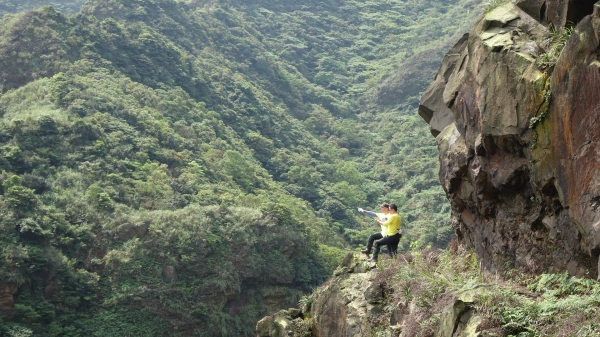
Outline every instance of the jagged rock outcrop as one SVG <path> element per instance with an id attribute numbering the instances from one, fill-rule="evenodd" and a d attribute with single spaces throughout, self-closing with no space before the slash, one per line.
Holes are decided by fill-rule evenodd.
<path id="1" fill-rule="evenodd" d="M 339 336 L 358 336 L 367 335 L 369 328 L 369 319 L 383 309 L 378 305 L 382 298 L 382 290 L 379 284 L 371 282 L 372 275 L 368 271 L 370 267 L 365 259 L 353 254 L 348 254 L 342 263 L 336 270 L 332 279 L 319 289 L 319 293 L 315 297 L 311 307 L 311 316 L 313 320 L 313 333 L 314 337 Z"/>
<path id="2" fill-rule="evenodd" d="M 257 325 L 257 332 L 259 337 L 297 337 L 312 336 L 316 337 L 337 336 L 367 336 L 370 328 L 369 318 L 382 310 L 378 305 L 383 295 L 381 286 L 371 282 L 372 274 L 367 271 L 375 266 L 367 264 L 366 258 L 349 253 L 334 273 L 333 277 L 318 289 L 314 295 L 310 307 L 305 309 L 302 317 L 310 318 L 302 331 L 298 321 L 289 315 L 289 311 L 281 311 L 271 316 L 263 318 Z"/>
<path id="3" fill-rule="evenodd" d="M 461 243 L 474 248 L 485 268 L 494 271 L 516 266 L 538 273 L 567 271 L 576 276 L 598 277 L 597 263 L 600 252 L 600 141 L 600 64 L 598 60 L 600 43 L 600 5 L 587 1 L 524 0 L 505 4 L 483 15 L 476 25 L 448 52 L 435 79 L 422 97 L 419 113 L 429 123 L 440 152 L 440 179 L 452 206 L 452 223 Z M 543 51 L 540 46 L 550 31 L 548 23 L 561 28 L 568 22 L 578 23 L 554 68 L 540 69 L 537 61 Z"/>
<path id="4" fill-rule="evenodd" d="M 377 271 L 374 264 L 368 262 L 365 256 L 350 252 L 334 273 L 332 278 L 315 290 L 312 296 L 312 304 L 303 308 L 283 310 L 259 320 L 256 327 L 257 337 L 326 337 L 397 336 L 407 336 L 412 334 L 406 331 L 408 325 L 414 324 L 412 315 L 419 305 L 405 299 L 400 303 L 395 303 L 386 299 L 383 286 L 376 277 Z M 441 313 L 438 328 L 434 335 L 442 337 L 472 337 L 481 335 L 480 327 L 482 320 L 476 310 L 474 304 L 481 295 L 485 293 L 485 289 L 476 288 L 456 293 L 450 300 L 448 305 L 440 308 Z M 390 315 L 385 315 L 386 310 Z"/>

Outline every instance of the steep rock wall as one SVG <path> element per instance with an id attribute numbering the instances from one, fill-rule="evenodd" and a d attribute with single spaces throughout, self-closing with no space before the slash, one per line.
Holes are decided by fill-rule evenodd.
<path id="1" fill-rule="evenodd" d="M 527 0 L 503 5 L 483 15 L 475 26 L 448 52 L 436 77 L 422 97 L 419 113 L 429 124 L 438 144 L 441 165 L 439 177 L 452 206 L 452 224 L 461 242 L 475 249 L 484 267 L 491 271 L 520 267 L 536 273 L 569 271 L 572 275 L 597 277 L 597 263 L 600 250 L 600 151 L 599 143 L 600 79 L 598 55 L 600 30 L 599 5 L 589 1 L 554 1 Z M 553 69 L 540 69 L 537 64 L 541 43 L 550 33 L 549 23 L 562 28 L 568 22 L 579 22 Z"/>

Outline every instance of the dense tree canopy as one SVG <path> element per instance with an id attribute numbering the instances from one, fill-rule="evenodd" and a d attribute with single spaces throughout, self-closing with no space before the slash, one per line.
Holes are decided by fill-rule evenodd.
<path id="1" fill-rule="evenodd" d="M 356 207 L 375 208 L 382 200 L 399 204 L 406 233 L 400 248 L 412 245 L 445 245 L 450 237 L 449 208 L 437 180 L 437 151 L 426 125 L 415 115 L 417 100 L 448 46 L 456 40 L 478 11 L 475 0 L 449 1 L 240 1 L 105 0 L 65 1 L 24 13 L 16 13 L 49 2 L 0 1 L 0 13 L 8 13 L 0 23 L 0 257 L 0 285 L 16 289 L 12 315 L 0 316 L 0 334 L 80 336 L 147 335 L 252 336 L 255 320 L 266 313 L 296 303 L 300 295 L 325 280 L 347 249 L 356 249 L 377 227 L 371 219 L 356 212 Z"/>
<path id="2" fill-rule="evenodd" d="M 85 0 L 12 0 L 0 0 L 0 17 L 7 13 L 17 13 L 19 12 L 33 10 L 45 5 L 52 5 L 56 9 L 62 12 L 72 14 L 78 12 Z"/>

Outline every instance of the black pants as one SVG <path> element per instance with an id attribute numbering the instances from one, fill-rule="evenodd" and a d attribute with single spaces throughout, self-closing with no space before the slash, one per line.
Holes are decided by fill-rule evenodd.
<path id="1" fill-rule="evenodd" d="M 367 245 L 366 250 L 370 252 L 373 246 L 374 241 L 379 240 L 383 238 L 383 236 L 380 231 L 379 233 L 375 233 L 369 236 Z"/>
<path id="2" fill-rule="evenodd" d="M 381 246 L 386 245 L 387 245 L 389 252 L 390 256 L 394 256 L 397 254 L 397 250 L 401 235 L 399 234 L 394 234 L 396 235 L 384 237 L 381 239 L 375 241 L 374 244 L 375 248 L 374 253 L 372 259 L 377 260 Z"/>

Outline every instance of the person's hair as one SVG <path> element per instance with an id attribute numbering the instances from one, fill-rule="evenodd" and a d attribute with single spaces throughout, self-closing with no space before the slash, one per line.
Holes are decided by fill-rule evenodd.
<path id="1" fill-rule="evenodd" d="M 388 208 L 389 208 L 390 205 L 387 203 L 383 203 L 381 206 L 381 208 L 385 208 L 383 207 Z"/>
<path id="2" fill-rule="evenodd" d="M 395 204 L 391 204 L 390 203 L 389 208 L 397 212 L 397 205 Z"/>

